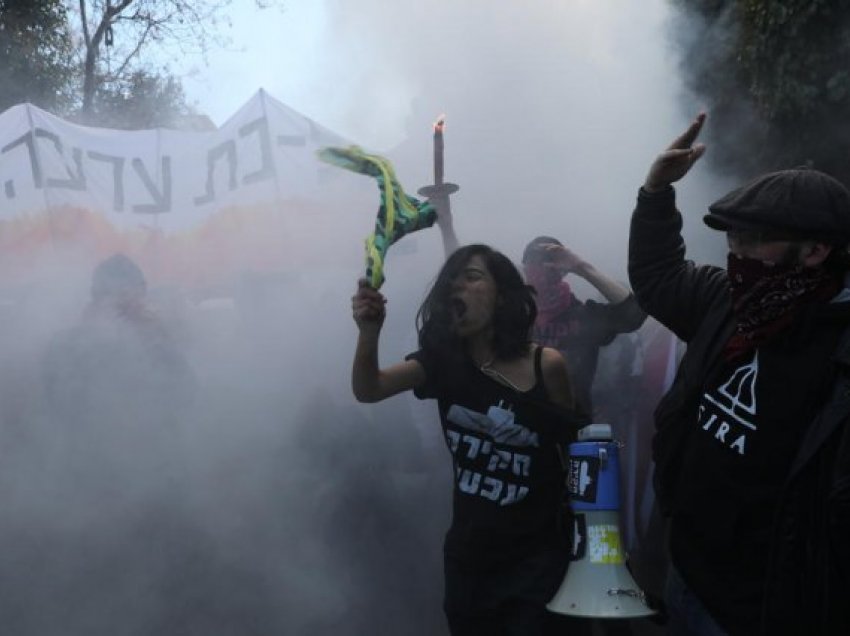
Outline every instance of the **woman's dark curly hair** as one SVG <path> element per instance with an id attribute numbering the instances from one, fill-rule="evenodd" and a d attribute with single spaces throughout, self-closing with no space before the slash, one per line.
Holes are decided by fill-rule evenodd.
<path id="1" fill-rule="evenodd" d="M 511 261 L 501 253 L 484 244 L 472 244 L 456 250 L 448 259 L 438 274 L 434 283 L 417 314 L 417 327 L 420 348 L 424 351 L 442 357 L 456 358 L 462 356 L 464 344 L 461 338 L 452 332 L 453 314 L 450 300 L 453 290 L 452 283 L 463 271 L 472 257 L 477 255 L 481 256 L 497 286 L 497 301 L 493 317 L 494 337 L 493 346 L 497 357 L 506 360 L 515 359 L 527 351 L 530 331 L 538 313 L 532 288 L 526 285 L 520 273 Z"/>

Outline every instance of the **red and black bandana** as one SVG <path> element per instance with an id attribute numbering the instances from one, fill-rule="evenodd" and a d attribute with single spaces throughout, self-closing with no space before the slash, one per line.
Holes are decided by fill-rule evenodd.
<path id="1" fill-rule="evenodd" d="M 838 274 L 822 267 L 805 267 L 795 263 L 771 265 L 760 260 L 738 256 L 730 253 L 727 260 L 727 274 L 729 278 L 733 312 L 737 321 L 736 331 L 726 346 L 725 353 L 727 359 L 731 359 L 762 344 L 789 325 L 804 306 L 814 302 L 825 302 L 834 297 L 841 288 L 842 280 Z"/>

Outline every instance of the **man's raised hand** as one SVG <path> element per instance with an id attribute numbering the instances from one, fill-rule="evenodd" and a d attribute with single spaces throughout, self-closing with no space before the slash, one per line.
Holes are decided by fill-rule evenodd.
<path id="1" fill-rule="evenodd" d="M 647 192 L 655 192 L 661 190 L 685 176 L 692 166 L 705 152 L 705 144 L 694 144 L 706 119 L 705 113 L 700 113 L 685 131 L 671 143 L 669 147 L 656 158 L 650 169 L 643 187 Z"/>

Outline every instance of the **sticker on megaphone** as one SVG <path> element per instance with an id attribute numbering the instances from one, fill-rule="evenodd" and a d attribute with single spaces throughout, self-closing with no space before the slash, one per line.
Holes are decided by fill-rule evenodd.
<path id="1" fill-rule="evenodd" d="M 568 493 L 572 499 L 590 503 L 595 502 L 597 497 L 597 491 L 598 479 L 600 468 L 600 460 L 596 457 L 570 457 L 567 484 Z"/>

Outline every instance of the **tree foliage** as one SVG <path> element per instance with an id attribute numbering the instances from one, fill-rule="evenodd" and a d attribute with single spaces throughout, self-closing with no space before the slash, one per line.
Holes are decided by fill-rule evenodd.
<path id="1" fill-rule="evenodd" d="M 47 110 L 63 114 L 68 113 L 74 106 L 74 80 L 73 41 L 68 27 L 66 10 L 63 0 L 0 0 L 0 90 L 0 111 L 18 103 L 29 102 Z"/>
<path id="2" fill-rule="evenodd" d="M 846 122 L 850 109 L 850 0 L 673 0 L 680 10 L 679 44 L 683 47 L 683 70 L 689 88 L 707 105 L 712 122 L 706 132 L 713 163 L 725 171 L 744 175 L 806 163 L 831 173 L 850 185 L 850 123 Z"/>
<path id="3" fill-rule="evenodd" d="M 165 68 L 157 72 L 150 70 L 151 55 L 176 54 L 205 54 L 210 46 L 224 44 L 227 40 L 224 27 L 228 26 L 225 10 L 233 0 L 73 0 L 77 3 L 76 18 L 81 36 L 82 79 L 80 116 L 84 121 L 95 122 L 101 119 L 107 107 L 137 93 L 140 100 L 156 105 L 151 96 L 155 94 L 171 102 L 158 110 L 163 114 L 177 113 L 188 109 L 178 80 Z M 278 4 L 278 0 L 253 0 L 258 8 L 267 8 Z M 128 123 L 142 126 L 142 119 L 135 118 Z"/>
<path id="4" fill-rule="evenodd" d="M 211 41 L 220 41 L 219 22 L 224 9 L 231 0 L 78 0 L 77 18 L 82 38 L 82 94 L 81 115 L 89 120 L 98 109 L 95 105 L 99 90 L 105 88 L 106 93 L 115 93 L 115 87 L 124 84 L 132 86 L 144 67 L 147 51 L 153 45 L 169 45 L 179 52 L 204 52 Z"/>
<path id="5" fill-rule="evenodd" d="M 175 125 L 193 115 L 180 81 L 169 68 L 168 61 L 176 56 L 204 54 L 210 48 L 227 42 L 225 10 L 233 0 L 0 0 L 0 111 L 16 103 L 29 102 L 52 112 L 87 124 L 124 128 L 140 128 Z M 258 8 L 280 6 L 279 0 L 253 0 Z"/>
<path id="6" fill-rule="evenodd" d="M 185 120 L 195 115 L 194 109 L 187 103 L 182 84 L 177 78 L 166 73 L 160 74 L 144 70 L 137 70 L 118 81 L 100 86 L 98 93 L 98 99 L 93 105 L 89 118 L 102 127 L 132 129 L 142 129 L 159 127 L 174 128 L 181 128 Z"/>

